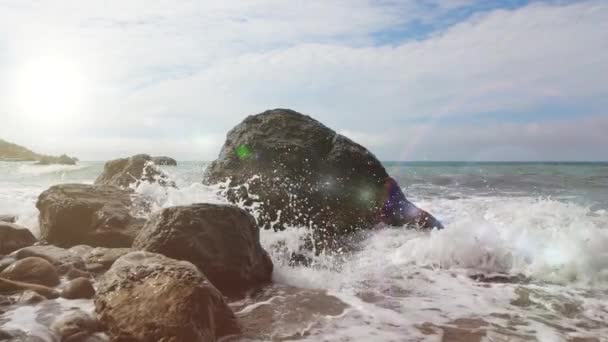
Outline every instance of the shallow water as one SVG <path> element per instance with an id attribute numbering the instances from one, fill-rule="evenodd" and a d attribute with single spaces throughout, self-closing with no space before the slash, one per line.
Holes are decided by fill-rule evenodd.
<path id="1" fill-rule="evenodd" d="M 608 341 L 608 169 L 608 164 L 506 163 L 387 163 L 388 171 L 401 183 L 410 200 L 442 219 L 447 229 L 426 233 L 394 228 L 376 227 L 363 233 L 348 253 L 316 256 L 312 267 L 293 267 L 288 264 L 290 253 L 298 250 L 308 231 L 299 226 L 283 232 L 262 231 L 262 244 L 271 254 L 275 263 L 274 286 L 231 305 L 248 328 L 244 340 L 376 341 Z M 103 162 L 83 162 L 77 166 L 36 166 L 26 163 L 0 163 L 0 214 L 19 214 L 19 222 L 37 232 L 37 211 L 34 204 L 38 194 L 52 184 L 67 182 L 92 182 L 101 171 Z M 205 162 L 182 162 L 179 167 L 165 167 L 180 189 L 166 189 L 151 185 L 142 185 L 136 190 L 155 199 L 155 208 L 198 202 L 223 202 L 214 189 L 200 184 Z M 6 313 L 0 320 L 26 328 L 34 321 L 35 310 L 20 309 L 24 312 Z"/>

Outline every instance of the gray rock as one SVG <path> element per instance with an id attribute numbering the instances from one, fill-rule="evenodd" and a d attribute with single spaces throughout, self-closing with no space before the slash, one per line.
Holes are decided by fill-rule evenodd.
<path id="1" fill-rule="evenodd" d="M 168 258 L 159 254 L 144 252 L 132 252 L 118 259 L 110 269 L 100 279 L 95 302 L 96 314 L 112 341 L 216 341 L 217 337 L 235 333 L 239 331 L 234 315 L 220 293 L 193 264 Z"/>
<path id="2" fill-rule="evenodd" d="M 168 176 L 156 167 L 151 156 L 144 154 L 140 154 L 127 158 L 123 158 L 109 161 L 105 164 L 103 173 L 95 180 L 95 185 L 110 185 L 122 188 L 126 188 L 139 185 L 141 182 L 154 183 L 158 183 L 164 186 L 176 186 L 173 182 L 169 180 Z"/>
<path id="3" fill-rule="evenodd" d="M 273 269 L 272 261 L 260 244 L 258 228 L 253 217 L 244 210 L 235 206 L 210 204 L 195 204 L 187 206 L 180 206 L 167 208 L 155 214 L 144 227 L 134 241 L 133 248 L 162 254 L 171 258 L 188 261 L 196 265 L 221 292 L 227 295 L 238 295 L 256 286 L 270 281 Z"/>
<path id="4" fill-rule="evenodd" d="M 177 161 L 174 159 L 169 157 L 163 156 L 155 156 L 157 157 L 152 157 L 152 161 L 157 165 L 172 166 L 177 166 Z"/>
<path id="5" fill-rule="evenodd" d="M 228 133 L 226 141 L 217 160 L 211 163 L 206 170 L 204 183 L 215 184 L 231 179 L 228 197 L 232 202 L 258 206 L 258 221 L 263 227 L 281 230 L 288 226 L 312 226 L 317 234 L 315 240 L 331 244 L 334 238 L 361 228 L 369 228 L 380 222 L 396 226 L 407 225 L 424 228 L 441 227 L 441 223 L 406 199 L 397 183 L 388 175 L 384 167 L 373 154 L 362 146 L 339 134 L 308 116 L 286 109 L 276 109 L 248 117 Z"/>
<path id="6" fill-rule="evenodd" d="M 69 184 L 62 184 L 51 187 L 40 195 L 36 205 L 40 212 L 39 219 L 41 235 L 41 239 L 58 246 L 69 247 L 81 244 L 106 247 L 129 247 L 133 239 L 145 221 L 130 214 L 132 203 L 131 192 L 113 186 L 101 185 Z"/>
<path id="7" fill-rule="evenodd" d="M 37 241 L 33 234 L 26 228 L 16 225 L 12 223 L 4 222 L 0 222 L 0 255 L 5 255 L 10 253 L 18 249 L 29 246 L 33 244 Z"/>

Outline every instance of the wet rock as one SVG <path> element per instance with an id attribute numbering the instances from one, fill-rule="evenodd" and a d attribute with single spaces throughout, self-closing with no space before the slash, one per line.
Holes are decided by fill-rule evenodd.
<path id="1" fill-rule="evenodd" d="M 259 230 L 253 217 L 245 211 L 235 206 L 210 204 L 194 204 L 187 206 L 179 206 L 164 209 L 153 216 L 141 231 L 134 241 L 133 248 L 162 254 L 171 258 L 188 261 L 197 266 L 218 289 L 227 295 L 237 295 L 260 284 L 268 283 L 271 279 L 273 265 L 269 256 L 259 242 Z"/>
<path id="2" fill-rule="evenodd" d="M 59 293 L 52 288 L 42 285 L 34 284 L 6 279 L 0 277 L 0 293 L 11 293 L 27 291 L 28 290 L 33 291 L 43 296 L 48 299 L 53 299 L 59 297 Z"/>
<path id="3" fill-rule="evenodd" d="M 144 252 L 132 252 L 118 259 L 108 271 L 101 277 L 95 301 L 95 306 L 98 317 L 111 339 L 117 341 L 215 341 L 217 337 L 235 333 L 239 330 L 234 315 L 219 292 L 192 263 L 168 258 L 159 254 Z"/>
<path id="4" fill-rule="evenodd" d="M 92 298 L 95 294 L 95 290 L 92 283 L 88 278 L 81 277 L 72 280 L 67 284 L 63 288 L 61 292 L 61 297 L 68 299 L 85 299 Z"/>
<path id="5" fill-rule="evenodd" d="M 169 180 L 168 176 L 155 166 L 151 156 L 144 154 L 139 154 L 131 157 L 118 159 L 107 162 L 101 175 L 95 181 L 95 185 L 109 185 L 121 188 L 126 188 L 139 185 L 141 182 L 152 183 L 157 183 L 164 186 L 176 186 L 173 182 Z"/>
<path id="6" fill-rule="evenodd" d="M 20 249 L 14 252 L 12 256 L 18 259 L 23 259 L 29 257 L 39 257 L 46 260 L 59 269 L 59 273 L 63 274 L 71 268 L 84 269 L 84 261 L 79 256 L 67 249 L 51 245 L 37 245 Z"/>
<path id="7" fill-rule="evenodd" d="M 93 246 L 112 247 L 129 247 L 134 237 L 144 223 L 143 219 L 133 217 L 130 212 L 132 204 L 131 192 L 112 186 L 76 184 L 63 184 L 53 186 L 41 194 L 36 205 L 40 212 L 39 220 L 42 239 L 52 244 L 63 247 L 69 247 L 82 244 Z"/>
<path id="8" fill-rule="evenodd" d="M 87 270 L 97 273 L 102 272 L 110 268 L 115 261 L 122 256 L 129 253 L 134 250 L 130 248 L 114 248 L 96 247 L 91 249 L 87 252 L 82 255 Z"/>
<path id="9" fill-rule="evenodd" d="M 26 228 L 8 222 L 0 221 L 0 255 L 5 255 L 10 253 L 18 249 L 29 246 L 33 244 L 37 241 L 33 234 Z"/>
<path id="10" fill-rule="evenodd" d="M 315 240 L 330 243 L 333 238 L 360 228 L 371 227 L 380 222 L 396 226 L 407 225 L 424 228 L 443 227 L 436 219 L 407 200 L 398 185 L 387 173 L 383 166 L 374 155 L 362 146 L 339 134 L 308 116 L 286 109 L 277 109 L 250 116 L 230 131 L 218 158 L 207 167 L 204 182 L 208 184 L 220 183 L 230 178 L 230 188 L 227 192 L 228 199 L 234 202 L 257 205 L 259 214 L 258 222 L 265 228 L 283 229 L 287 226 L 313 226 L 317 235 Z"/>
<path id="11" fill-rule="evenodd" d="M 35 257 L 29 257 L 17 261 L 5 269 L 0 273 L 0 277 L 12 280 L 47 286 L 55 286 L 59 284 L 59 277 L 56 268 L 49 262 L 43 258 Z"/>
<path id="12" fill-rule="evenodd" d="M 163 156 L 155 156 L 157 157 L 152 157 L 152 160 L 154 164 L 158 165 L 173 166 L 177 166 L 177 161 L 174 159 L 169 157 Z"/>
<path id="13" fill-rule="evenodd" d="M 101 327 L 98 321 L 85 312 L 79 310 L 70 313 L 56 320 L 51 326 L 51 330 L 59 336 L 62 342 L 83 342 L 91 340 L 92 341 L 94 337 L 92 335 L 99 331 Z"/>
<path id="14" fill-rule="evenodd" d="M 73 267 L 70 267 L 66 270 L 64 269 L 62 274 L 64 274 L 66 278 L 72 280 L 78 278 L 91 278 L 92 274 L 86 271 L 81 270 Z"/>
<path id="15" fill-rule="evenodd" d="M 17 216 L 13 215 L 0 215 L 0 222 L 15 223 L 17 220 Z"/>

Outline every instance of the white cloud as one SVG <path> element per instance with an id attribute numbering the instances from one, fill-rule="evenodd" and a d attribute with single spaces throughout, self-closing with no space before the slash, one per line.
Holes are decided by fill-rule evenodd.
<path id="1" fill-rule="evenodd" d="M 0 136 L 21 142 L 56 141 L 39 147 L 50 150 L 62 149 L 89 159 L 108 155 L 134 153 L 147 146 L 166 150 L 181 158 L 214 159 L 226 131 L 247 115 L 276 107 L 289 107 L 314 116 L 335 129 L 356 132 L 364 141 L 397 127 L 420 129 L 410 120 L 429 120 L 441 123 L 444 119 L 490 112 L 525 112 L 546 111 L 547 106 L 596 107 L 606 103 L 608 68 L 608 3 L 599 1 L 588 1 L 567 5 L 534 4 L 512 11 L 501 10 L 480 14 L 422 40 L 412 40 L 393 46 L 374 46 L 372 33 L 403 26 L 423 16 L 428 21 L 470 1 L 438 2 L 432 13 L 415 1 L 383 2 L 383 6 L 367 0 L 293 2 L 258 0 L 245 2 L 183 1 L 177 6 L 173 1 L 86 2 L 12 2 L 10 7 L 0 1 L 0 72 L 11 76 L 0 80 Z M 51 120 L 34 120 L 8 105 L 6 93 L 25 58 L 48 53 L 60 54 L 84 71 L 90 83 L 78 114 Z M 451 134 L 448 128 L 435 140 L 450 139 L 450 146 L 464 156 L 471 147 L 466 134 Z M 394 159 L 395 150 L 378 147 L 381 159 Z M 441 150 L 417 151 L 416 155 L 439 159 Z M 196 143 L 200 137 L 215 137 L 203 147 Z M 577 122 L 571 122 L 572 130 L 582 130 Z M 68 135 L 72 143 L 59 143 Z"/>

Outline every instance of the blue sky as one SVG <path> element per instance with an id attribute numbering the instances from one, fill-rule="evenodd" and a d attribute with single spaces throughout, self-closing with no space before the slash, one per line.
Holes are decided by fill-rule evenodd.
<path id="1" fill-rule="evenodd" d="M 579 1 L 375 0 L 312 0 L 304 2 L 270 0 L 232 1 L 116 1 L 95 2 L 4 0 L 0 6 L 0 136 L 46 153 L 70 153 L 85 159 L 106 159 L 143 152 L 171 155 L 179 159 L 200 160 L 215 159 L 227 131 L 248 115 L 283 106 L 306 113 L 361 143 L 385 160 L 608 160 L 608 2 L 599 0 Z"/>

